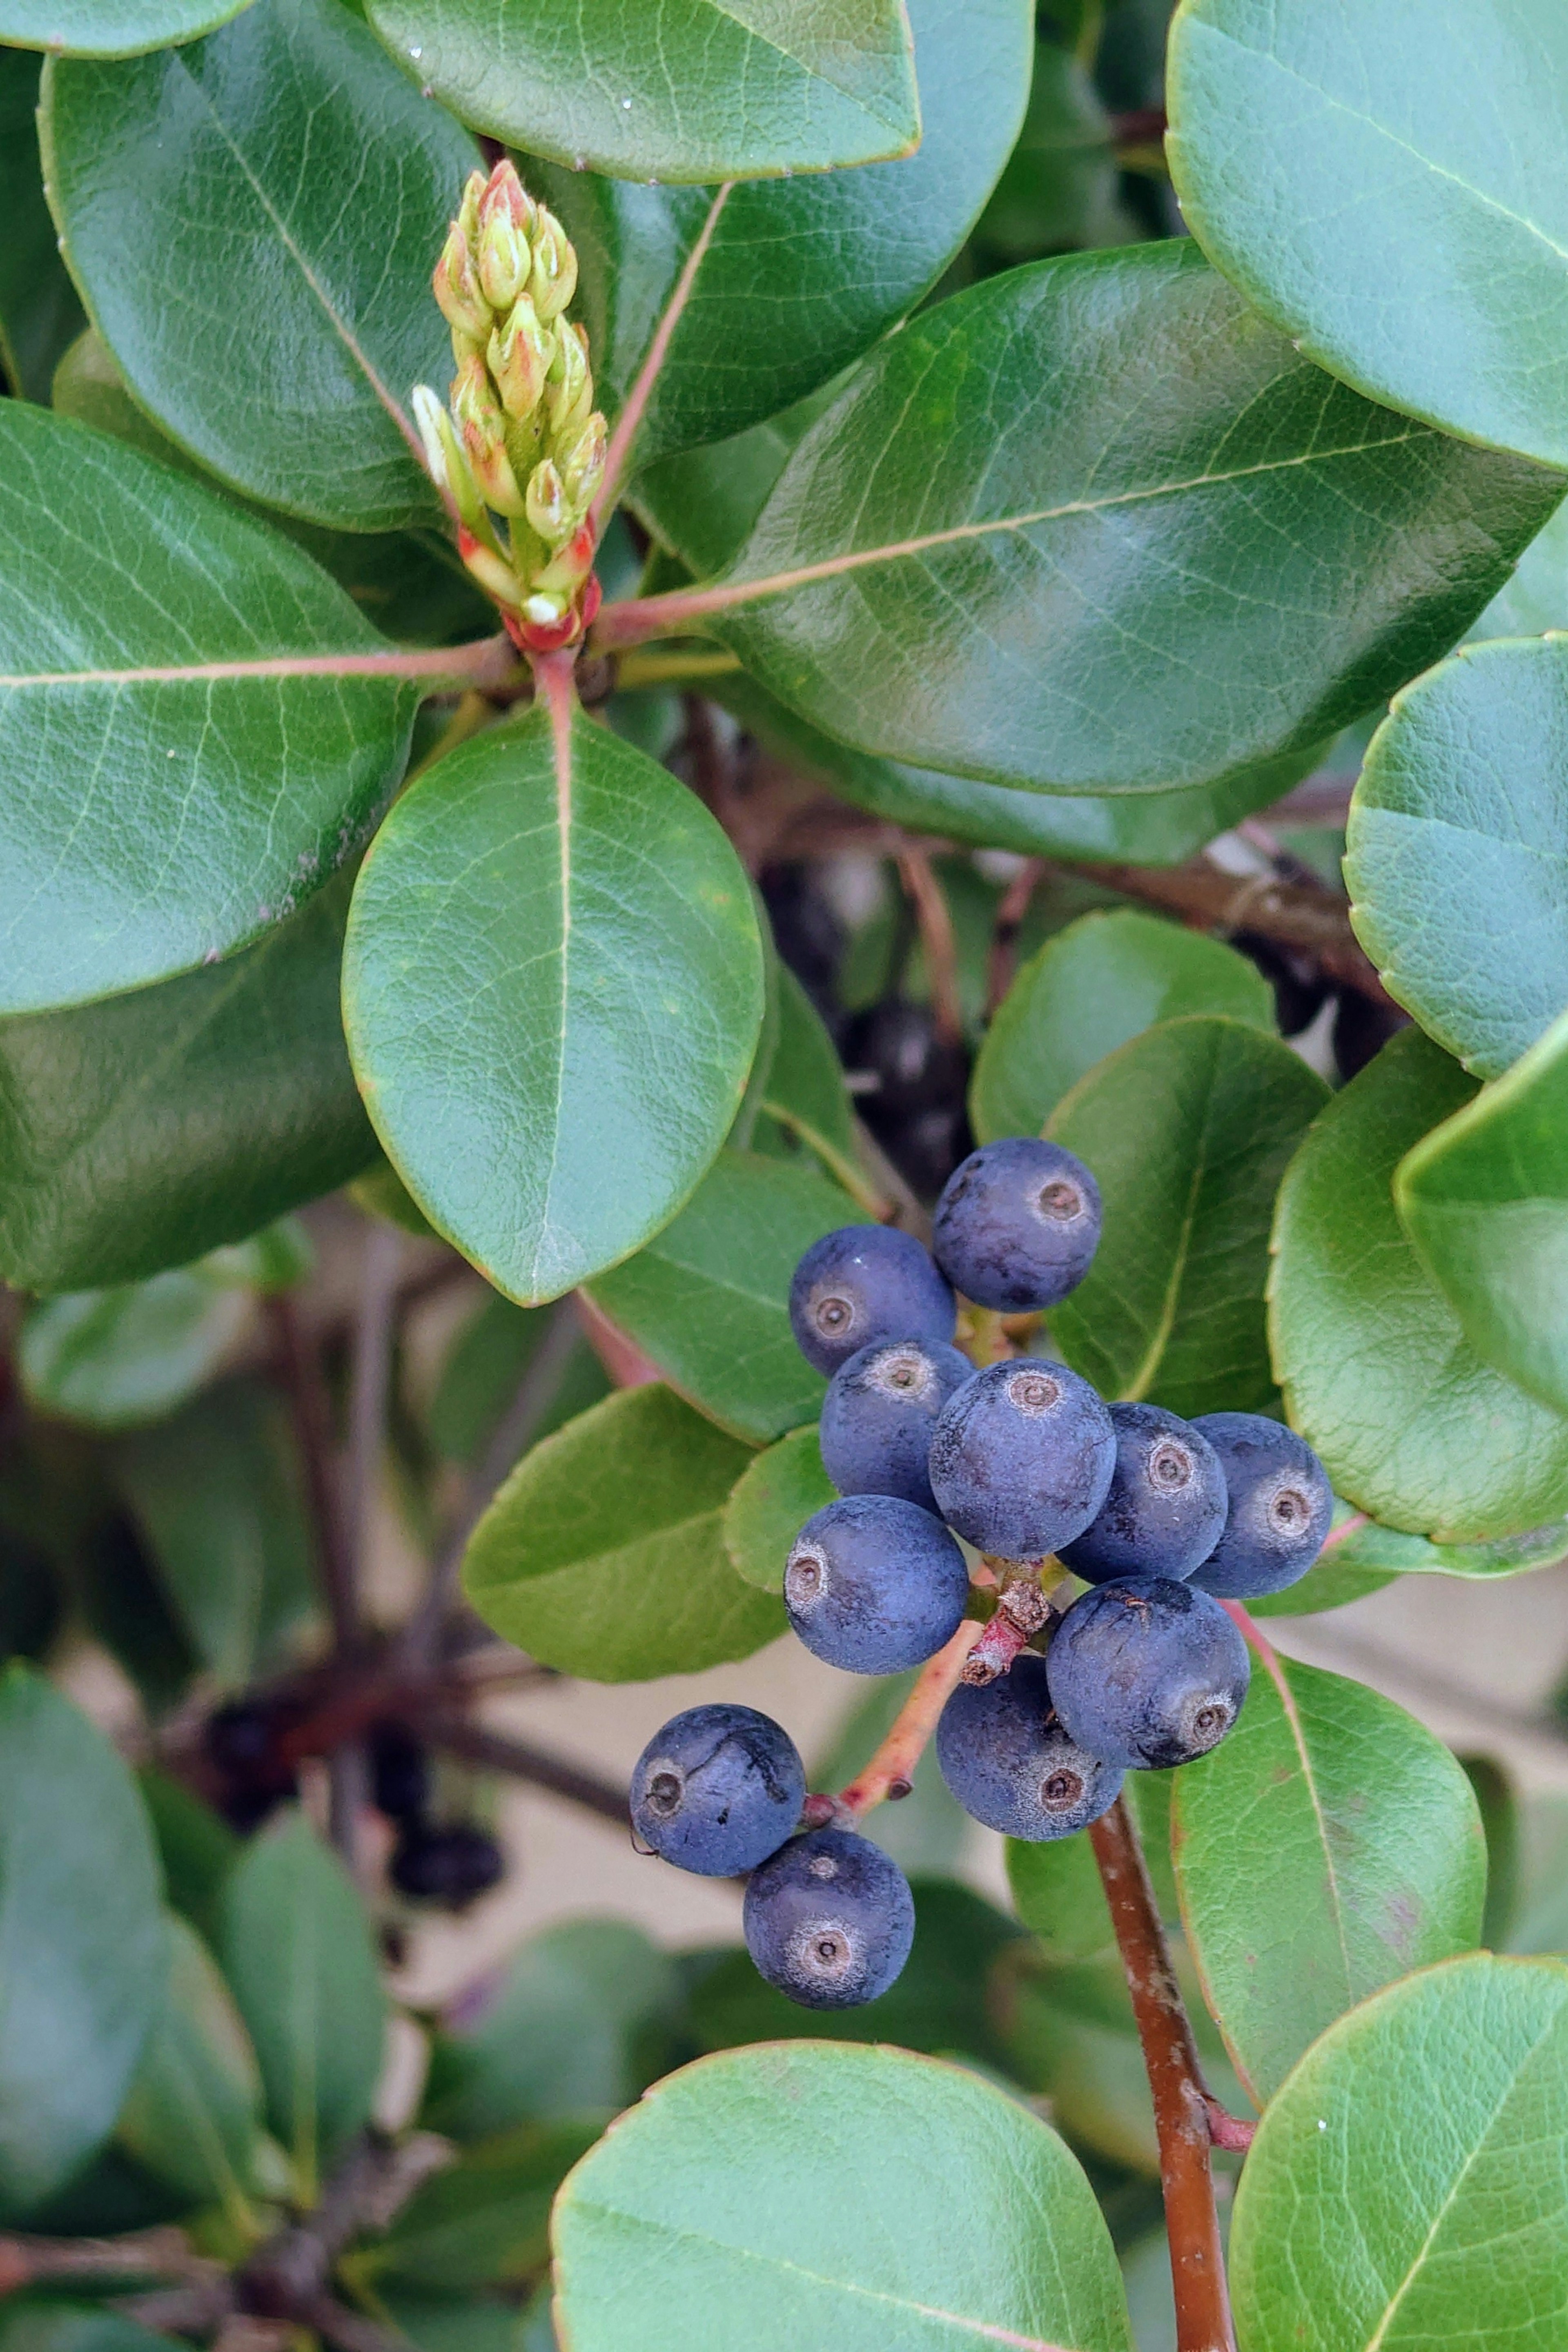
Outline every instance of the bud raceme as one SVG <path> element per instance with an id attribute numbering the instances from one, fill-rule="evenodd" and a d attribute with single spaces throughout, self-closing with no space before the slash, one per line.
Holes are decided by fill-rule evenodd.
<path id="1" fill-rule="evenodd" d="M 578 259 L 560 221 L 528 195 L 512 163 L 503 160 L 489 176 L 470 174 L 433 277 L 436 299 L 452 331 L 456 368 L 447 409 L 426 385 L 414 392 L 414 414 L 430 477 L 458 522 L 458 550 L 472 577 L 500 607 L 508 630 L 525 651 L 550 651 L 580 639 L 599 604 L 593 567 L 596 530 L 588 512 L 604 479 L 608 437 L 605 419 L 595 412 L 587 335 L 563 315 L 577 287 Z"/>

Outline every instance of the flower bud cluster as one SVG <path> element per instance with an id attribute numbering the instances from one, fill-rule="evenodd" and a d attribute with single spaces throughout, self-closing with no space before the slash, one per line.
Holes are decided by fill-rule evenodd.
<path id="1" fill-rule="evenodd" d="M 499 604 L 509 631 L 521 648 L 542 653 L 576 641 L 593 618 L 599 593 L 592 571 L 596 538 L 589 510 L 604 478 L 607 445 L 606 421 L 595 408 L 586 332 L 563 316 L 577 282 L 577 257 L 559 221 L 526 194 L 510 161 L 501 161 L 489 174 L 471 173 L 433 278 L 436 299 L 451 329 L 455 364 L 448 408 L 427 385 L 416 387 L 412 399 L 429 471 L 458 518 L 459 551 L 473 578 Z"/>

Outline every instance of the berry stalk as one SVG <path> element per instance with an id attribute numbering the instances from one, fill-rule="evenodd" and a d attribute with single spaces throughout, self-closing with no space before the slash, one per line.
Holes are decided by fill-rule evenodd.
<path id="1" fill-rule="evenodd" d="M 949 1641 L 923 1667 L 893 1724 L 866 1767 L 833 1802 L 855 1821 L 894 1794 L 904 1794 L 951 1694 L 960 1681 L 970 1653 L 984 1629 L 978 1621 L 966 1619 Z M 823 1800 L 807 1799 L 808 1808 Z"/>

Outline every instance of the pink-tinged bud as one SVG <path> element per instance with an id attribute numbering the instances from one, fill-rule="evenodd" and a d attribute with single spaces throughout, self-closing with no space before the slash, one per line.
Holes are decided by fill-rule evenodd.
<path id="1" fill-rule="evenodd" d="M 504 156 L 493 168 L 488 180 L 481 184 L 478 203 L 480 229 L 503 214 L 524 236 L 531 233 L 537 208 L 523 187 L 513 163 Z M 472 185 L 477 174 L 468 183 Z"/>
<path id="2" fill-rule="evenodd" d="M 576 254 L 562 226 L 544 206 L 538 207 L 534 233 L 531 289 L 540 320 L 547 324 L 565 310 L 576 288 L 578 268 Z"/>
<path id="3" fill-rule="evenodd" d="M 489 212 L 483 217 L 476 252 L 478 278 L 487 301 L 494 312 L 505 314 L 530 282 L 531 258 L 528 239 L 503 208 Z"/>
<path id="4" fill-rule="evenodd" d="M 467 458 L 459 446 L 451 419 L 429 386 L 417 386 L 413 394 L 413 406 L 430 476 L 444 498 L 448 499 L 464 524 L 473 529 L 482 522 L 483 502 Z"/>
<path id="5" fill-rule="evenodd" d="M 468 243 L 459 223 L 454 221 L 432 278 L 436 300 L 455 333 L 481 338 L 489 331 L 490 314 L 474 270 Z"/>
<path id="6" fill-rule="evenodd" d="M 531 415 L 540 403 L 555 354 L 556 339 L 541 327 L 530 296 L 520 294 L 504 323 L 492 333 L 488 345 L 489 366 L 507 415 L 520 423 Z"/>
<path id="7" fill-rule="evenodd" d="M 471 248 L 477 240 L 479 223 L 479 207 L 487 187 L 486 174 L 476 169 L 468 176 L 465 184 L 458 212 L 457 224 Z"/>
<path id="8" fill-rule="evenodd" d="M 481 360 L 465 361 L 452 386 L 452 409 L 472 473 L 487 503 L 508 516 L 521 516 L 525 504 L 507 453 L 505 436 L 506 422 Z"/>
<path id="9" fill-rule="evenodd" d="M 516 609 L 522 602 L 522 590 L 512 571 L 498 554 L 479 542 L 471 532 L 465 529 L 458 532 L 458 549 L 461 559 L 472 576 L 489 595 L 503 605 Z"/>
<path id="10" fill-rule="evenodd" d="M 596 533 L 591 521 L 584 520 L 571 538 L 535 575 L 531 584 L 536 589 L 575 591 L 592 572 L 596 549 Z"/>
<path id="11" fill-rule="evenodd" d="M 526 515 L 531 527 L 552 548 L 568 534 L 574 520 L 568 509 L 561 477 L 554 464 L 546 457 L 534 469 L 529 478 L 526 494 Z"/>
<path id="12" fill-rule="evenodd" d="M 551 429 L 558 443 L 576 436 L 593 407 L 593 386 L 586 333 L 583 327 L 563 320 L 557 333 L 557 346 L 549 373 L 549 411 Z"/>
<path id="13" fill-rule="evenodd" d="M 601 414 L 592 415 L 576 440 L 560 460 L 560 472 L 567 506 L 579 511 L 588 507 L 603 482 L 607 456 L 608 436 L 606 421 Z"/>

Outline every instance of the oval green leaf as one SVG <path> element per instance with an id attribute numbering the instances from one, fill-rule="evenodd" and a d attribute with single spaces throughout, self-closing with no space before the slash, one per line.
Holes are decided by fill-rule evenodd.
<path id="1" fill-rule="evenodd" d="M 1321 1454 L 1336 1490 L 1390 1529 L 1468 1543 L 1537 1528 L 1568 1509 L 1568 1423 L 1480 1360 L 1399 1222 L 1392 1186 L 1402 1158 L 1430 1129 L 1472 1099 L 1475 1084 L 1416 1028 L 1403 1030 L 1324 1110 L 1289 1168 L 1279 1193 L 1270 1286 L 1270 1341 L 1291 1421 Z"/>
<path id="2" fill-rule="evenodd" d="M 1568 2129 L 1568 1969 L 1554 1960 L 1504 1960 L 1479 1954 L 1425 1971 L 1393 1986 L 1336 2023 L 1309 2053 L 1266 2115 L 1240 2179 L 1230 2244 L 1232 2285 L 1240 2339 L 1255 2352 L 1422 2352 L 1468 2337 L 1489 2352 L 1554 2352 L 1568 2296 L 1568 2182 L 1562 2158 Z"/>
<path id="3" fill-rule="evenodd" d="M 443 759 L 396 804 L 363 865 L 351 911 L 344 966 L 344 1012 L 351 1053 L 371 1118 L 405 1184 L 432 1224 L 521 1304 L 554 1297 L 630 1255 L 673 1216 L 717 1153 L 740 1103 L 763 1016 L 762 954 L 750 885 L 729 841 L 700 803 L 664 769 L 578 712 L 558 744 L 543 709 L 484 736 Z"/>
<path id="4" fill-rule="evenodd" d="M 811 0 L 780 8 L 774 0 L 667 0 L 654 23 L 615 0 L 370 0 L 369 18 L 415 79 L 475 128 L 553 160 L 634 179 L 687 182 L 733 180 L 856 164 L 908 152 L 921 129 L 910 31 L 902 0 Z"/>
<path id="5" fill-rule="evenodd" d="M 1099 1251 L 1084 1281 L 1050 1313 L 1051 1332 L 1069 1363 L 1110 1397 L 1151 1400 L 1185 1416 L 1218 1410 L 1265 1410 L 1275 1398 L 1264 1318 L 1268 1236 L 1277 1190 L 1291 1154 L 1328 1095 L 1322 1081 L 1283 1043 L 1234 1018 L 1190 1014 L 1146 1031 L 1097 1065 L 1056 1105 L 1047 1133 L 1087 1162 L 1100 1185 L 1105 1216 Z"/>
<path id="6" fill-rule="evenodd" d="M 14 393 L 47 405 L 56 362 L 81 326 L 80 307 L 59 252 L 54 226 L 44 194 L 35 121 L 40 70 L 38 59 L 19 50 L 0 48 L 0 197 L 7 229 L 0 252 L 0 361 Z"/>
<path id="7" fill-rule="evenodd" d="M 856 1145 L 854 1115 L 838 1055 L 825 1024 L 795 972 L 781 963 L 776 966 L 777 1031 L 765 1071 L 754 1065 L 752 1078 L 757 1108 L 820 1157 L 831 1171 L 847 1175 L 855 1168 Z"/>
<path id="8" fill-rule="evenodd" d="M 1132 2352 L 1130 2326 L 1110 2240 L 1085 2175 L 1057 2135 L 993 2085 L 954 2067 L 891 2048 L 776 2043 L 711 2056 L 666 2079 L 569 2176 L 557 2204 L 553 2228 L 558 2306 L 574 2352 L 729 2352 L 742 2343 L 763 2352 L 831 2343 L 838 2352 L 945 2352 L 967 2336 L 1036 2352 Z"/>
<path id="9" fill-rule="evenodd" d="M 1023 0 L 909 0 L 923 118 L 920 147 L 906 158 L 854 171 L 740 185 L 724 192 L 654 187 L 562 171 L 546 173 L 543 191 L 577 246 L 584 266 L 579 312 L 590 334 L 600 401 L 611 414 L 625 403 L 661 318 L 673 327 L 634 447 L 636 463 L 742 433 L 825 384 L 910 312 L 961 248 L 1016 140 L 1027 88 L 1032 12 Z M 694 247 L 707 237 L 689 286 L 679 283 Z"/>
<path id="10" fill-rule="evenodd" d="M 493 1629 L 543 1664 L 603 1683 L 646 1680 L 745 1657 L 785 1630 L 783 1601 L 744 1581 L 730 1564 L 721 1538 L 722 1507 L 751 1454 L 662 1385 L 617 1391 L 532 1449 L 515 1468 L 474 1532 L 464 1562 L 464 1586 L 476 1610 Z"/>
<path id="11" fill-rule="evenodd" d="M 789 1286 L 795 1265 L 812 1241 L 838 1227 L 863 1221 L 862 1213 L 844 1193 L 815 1174 L 752 1155 L 727 1150 L 718 1159 L 686 1207 L 637 1255 L 587 1286 L 591 1298 L 642 1350 L 681 1394 L 722 1427 L 752 1443 L 765 1443 L 818 1416 L 826 1383 L 800 1355 L 788 1318 Z"/>
<path id="12" fill-rule="evenodd" d="M 189 40 L 229 20 L 250 4 L 250 0 L 0 0 L 0 43 L 18 47 L 95 58 L 124 57 Z"/>
<path id="13" fill-rule="evenodd" d="M 926 310 L 863 362 L 793 453 L 735 565 L 717 584 L 626 607 L 632 634 L 700 626 L 731 646 L 750 672 L 805 716 L 861 750 L 1000 784 L 1077 793 L 1212 784 L 1257 761 L 1307 748 L 1373 707 L 1463 634 L 1562 495 L 1562 478 L 1520 459 L 1475 450 L 1370 404 L 1300 358 L 1184 241 L 1048 261 L 1003 274 Z M 616 643 L 620 612 L 610 606 L 600 634 Z"/>
<path id="14" fill-rule="evenodd" d="M 268 2121 L 293 2161 L 297 2201 L 310 2204 L 325 2170 L 368 2119 L 384 2058 L 388 2014 L 369 1916 L 342 1864 L 298 1813 L 249 1844 L 224 1887 L 223 1964 L 254 2046 L 265 2091 Z"/>
<path id="15" fill-rule="evenodd" d="M 348 1062 L 340 1007 L 340 964 L 350 885 L 343 877 L 232 961 L 96 1004 L 18 1017 L 0 1024 L 0 1271 L 14 1286 L 46 1293 L 135 1282 L 248 1234 L 289 1211 L 339 1187 L 379 1156 Z"/>
<path id="16" fill-rule="evenodd" d="M 1373 740 L 1352 801 L 1345 864 L 1354 929 L 1391 992 L 1437 1042 L 1483 1078 L 1501 1076 L 1568 1005 L 1568 798 L 1563 780 L 1568 753 L 1568 636 L 1466 647 L 1401 695 Z"/>
<path id="17" fill-rule="evenodd" d="M 1460 1320 L 1467 1338 L 1482 1360 L 1561 1413 L 1568 1414 L 1568 1014 L 1510 1071 L 1416 1145 L 1394 1172 L 1394 1196 L 1403 1223 Z"/>
<path id="18" fill-rule="evenodd" d="M 816 1423 L 795 1430 L 750 1461 L 733 1488 L 722 1514 L 722 1538 L 731 1563 L 747 1582 L 769 1593 L 782 1593 L 784 1565 L 796 1534 L 806 1519 L 837 1497 L 822 1463 Z"/>
<path id="19" fill-rule="evenodd" d="M 245 2235 L 257 2227 L 248 2199 L 260 2185 L 262 2088 L 254 2052 L 224 1979 L 195 1931 L 181 1917 L 169 1916 L 170 1962 L 165 1999 L 121 2116 L 116 2140 L 147 2170 L 197 2207 L 218 2207 L 230 2226 Z"/>
<path id="20" fill-rule="evenodd" d="M 441 520 L 406 408 L 413 385 L 450 374 L 449 338 L 428 284 L 466 174 L 480 162 L 475 144 L 443 111 L 422 102 L 363 24 L 335 0 L 258 0 L 230 26 L 196 45 L 117 65 L 57 60 L 45 74 L 42 135 L 52 203 L 84 302 L 137 398 L 176 440 L 235 488 L 320 522 L 365 531 Z"/>
<path id="21" fill-rule="evenodd" d="M 0 1782 L 7 1795 L 0 1814 L 0 1926 L 5 1956 L 4 2008 L 0 2012 L 0 2210 L 8 2221 L 25 2215 L 75 2172 L 111 2129 L 162 2001 L 167 1955 L 158 1868 L 147 1821 L 124 1764 L 85 1716 L 42 1678 L 14 1664 L 0 1682 Z"/>
<path id="22" fill-rule="evenodd" d="M 1166 1020 L 1194 1013 L 1223 1014 L 1272 1034 L 1275 1029 L 1273 993 L 1255 965 L 1222 941 L 1129 908 L 1085 916 L 1049 940 L 1020 969 L 989 1028 L 971 1081 L 970 1117 L 977 1141 L 1039 1133 L 1062 1096 L 1100 1059 L 1141 1033 Z"/>
<path id="23" fill-rule="evenodd" d="M 237 1344 L 252 1316 L 251 1294 L 199 1262 L 135 1285 L 58 1295 L 33 1307 L 22 1328 L 16 1361 L 23 1391 L 37 1410 L 99 1429 L 113 1430 L 157 1421 L 180 1404 L 205 1381 Z"/>
<path id="24" fill-rule="evenodd" d="M 1188 228 L 1252 302 L 1322 364 L 1373 398 L 1455 433 L 1557 464 L 1568 463 L 1568 344 L 1561 327 L 1568 289 L 1568 138 L 1561 100 L 1568 77 L 1568 21 L 1553 0 L 1517 0 L 1483 10 L 1459 0 L 1363 0 L 1352 9 L 1275 5 L 1275 0 L 1184 0 L 1173 24 L 1168 72 L 1169 162 Z"/>
<path id="25" fill-rule="evenodd" d="M 1215 1751 L 1174 1775 L 1173 1845 L 1185 1929 L 1204 1981 L 1205 2000 L 1221 2028 L 1237 2071 L 1261 2105 L 1272 2097 L 1292 2065 L 1321 2032 L 1358 2001 L 1410 1970 L 1473 1948 L 1479 1940 L 1487 1876 L 1486 1843 L 1470 1782 L 1446 1747 L 1400 1706 L 1353 1681 L 1282 1658 L 1249 1626 L 1253 1682 L 1235 1731 Z"/>
<path id="26" fill-rule="evenodd" d="M 0 1013 L 22 1013 L 102 997 L 213 961 L 268 932 L 334 871 L 367 827 L 405 759 L 416 697 L 409 677 L 445 667 L 442 655 L 397 655 L 306 555 L 221 500 L 108 437 L 14 401 L 0 404 L 0 539 L 26 555 L 0 572 Z"/>

